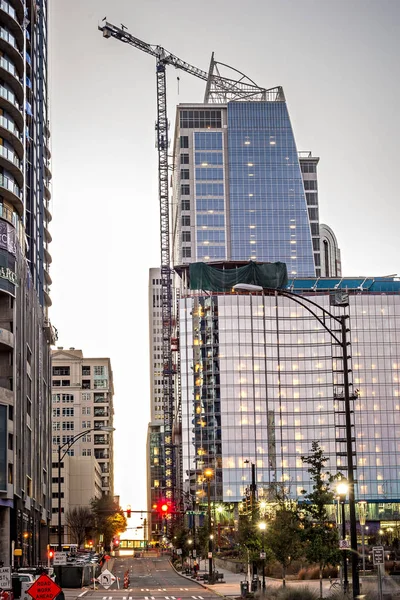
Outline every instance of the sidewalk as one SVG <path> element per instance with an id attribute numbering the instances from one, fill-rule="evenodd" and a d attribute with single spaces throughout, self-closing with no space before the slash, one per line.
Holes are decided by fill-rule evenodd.
<path id="1" fill-rule="evenodd" d="M 218 572 L 223 572 L 225 584 L 220 582 L 211 585 L 202 581 L 197 581 L 198 584 L 205 588 L 210 590 L 219 595 L 229 597 L 240 597 L 240 581 L 246 581 L 246 575 L 242 573 L 238 574 L 225 570 L 218 569 Z M 308 587 L 319 590 L 319 580 L 286 580 L 286 586 L 304 587 Z M 269 587 L 282 587 L 282 580 L 266 577 L 265 579 L 266 589 Z M 323 596 L 328 595 L 328 593 L 330 586 L 329 580 L 323 580 Z M 192 577 L 180 573 L 181 576 L 193 581 Z M 251 591 L 251 581 L 249 581 L 249 591 Z M 200 574 L 204 573 L 203 569 L 200 573 Z M 261 584 L 263 580 L 260 578 Z"/>

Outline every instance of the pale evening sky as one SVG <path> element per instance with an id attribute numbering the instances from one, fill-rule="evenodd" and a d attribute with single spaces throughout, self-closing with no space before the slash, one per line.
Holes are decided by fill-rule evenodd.
<path id="1" fill-rule="evenodd" d="M 58 346 L 81 348 L 86 356 L 110 356 L 113 369 L 115 389 L 115 493 L 135 510 L 146 509 L 146 432 L 150 413 L 148 335 L 148 269 L 160 264 L 157 160 L 154 132 L 156 113 L 155 58 L 120 42 L 104 39 L 96 27 L 103 17 L 119 26 L 122 22 L 133 35 L 149 43 L 158 44 L 193 65 L 207 71 L 212 50 L 216 59 L 242 70 L 262 87 L 284 86 L 298 150 L 310 150 L 320 158 L 318 175 L 319 183 L 320 221 L 332 226 L 342 252 L 343 272 L 347 275 L 383 275 L 399 273 L 399 195 L 395 165 L 399 130 L 399 79 L 400 1 L 392 0 L 204 0 L 50 0 L 50 91 L 53 188 L 52 255 L 52 300 L 50 319 L 59 332 Z M 176 103 L 203 101 L 204 82 L 171 68 L 167 69 L 169 118 L 173 129 Z"/>

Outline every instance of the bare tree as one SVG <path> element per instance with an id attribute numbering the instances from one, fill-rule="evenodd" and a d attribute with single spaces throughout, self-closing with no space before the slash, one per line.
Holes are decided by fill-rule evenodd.
<path id="1" fill-rule="evenodd" d="M 82 546 L 85 540 L 88 529 L 92 528 L 94 524 L 93 515 L 89 507 L 80 506 L 67 511 L 65 519 L 74 542 L 78 545 L 78 547 Z"/>

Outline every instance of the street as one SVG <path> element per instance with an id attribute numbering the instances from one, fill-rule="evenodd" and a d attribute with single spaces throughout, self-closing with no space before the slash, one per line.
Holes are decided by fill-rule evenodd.
<path id="1" fill-rule="evenodd" d="M 220 597 L 210 590 L 206 589 L 196 582 L 178 575 L 171 566 L 168 557 L 146 556 L 142 558 L 115 558 L 111 567 L 113 575 L 118 579 L 107 589 L 97 584 L 98 589 L 74 590 L 64 590 L 66 600 L 73 600 L 77 598 L 93 598 L 97 600 L 134 600 L 138 599 L 147 600 L 209 600 Z M 130 582 L 127 589 L 123 589 L 124 574 L 128 569 Z"/>

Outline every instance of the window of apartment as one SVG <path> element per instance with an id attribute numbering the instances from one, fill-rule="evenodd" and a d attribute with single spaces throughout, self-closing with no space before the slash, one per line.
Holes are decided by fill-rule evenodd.
<path id="1" fill-rule="evenodd" d="M 62 423 L 62 429 L 63 431 L 68 430 L 73 431 L 74 429 L 74 422 L 72 421 L 65 421 L 63 422 Z M 64 409 L 67 410 L 69 409 Z"/>
<path id="2" fill-rule="evenodd" d="M 188 199 L 183 199 L 181 202 L 181 210 L 186 211 L 186 210 L 189 211 L 190 209 L 190 200 Z"/>
<path id="3" fill-rule="evenodd" d="M 85 415 L 90 415 L 91 413 L 91 407 L 89 406 L 83 406 L 82 409 L 82 414 Z"/>
<path id="4" fill-rule="evenodd" d="M 96 392 L 98 393 L 94 393 L 94 403 L 103 403 L 107 401 L 106 398 L 105 393 L 103 392 Z"/>
<path id="5" fill-rule="evenodd" d="M 180 148 L 189 148 L 189 137 L 187 136 L 180 136 Z"/>
<path id="6" fill-rule="evenodd" d="M 314 222 L 312 223 L 310 223 L 311 229 L 311 234 L 317 236 L 315 235 L 319 235 L 319 224 Z"/>
<path id="7" fill-rule="evenodd" d="M 52 423 L 52 430 L 55 431 L 59 431 L 60 429 L 60 422 L 58 421 Z"/>
<path id="8" fill-rule="evenodd" d="M 62 397 L 62 402 L 65 403 L 73 403 L 74 401 L 74 395 L 72 394 L 63 394 Z"/>
<path id="9" fill-rule="evenodd" d="M 317 181 L 313 180 L 305 180 L 304 183 L 305 190 L 317 190 Z"/>
<path id="10" fill-rule="evenodd" d="M 62 380 L 62 387 L 69 387 L 70 385 L 70 380 Z"/>
<path id="11" fill-rule="evenodd" d="M 61 381 L 59 380 L 53 380 L 52 382 L 52 386 L 55 387 L 61 387 Z"/>
<path id="12" fill-rule="evenodd" d="M 14 410 L 13 406 L 9 405 L 8 410 L 8 419 L 11 421 L 13 421 Z"/>
<path id="13" fill-rule="evenodd" d="M 82 429 L 88 428 L 89 430 L 91 427 L 91 422 L 90 420 L 88 421 L 82 421 Z"/>
<path id="14" fill-rule="evenodd" d="M 318 215 L 318 208 L 308 208 L 309 216 L 310 221 L 314 221 L 318 220 L 319 216 Z"/>
<path id="15" fill-rule="evenodd" d="M 60 417 L 60 408 L 53 408 L 52 412 L 53 418 L 58 417 Z"/>
<path id="16" fill-rule="evenodd" d="M 91 387 L 91 381 L 89 380 L 82 380 L 82 389 L 90 389 Z"/>
<path id="17" fill-rule="evenodd" d="M 95 389 L 100 388 L 106 388 L 108 383 L 107 380 L 108 379 L 100 379 L 94 381 L 94 387 Z"/>
<path id="18" fill-rule="evenodd" d="M 314 205 L 314 206 L 318 204 L 318 195 L 315 193 L 306 193 L 306 198 L 308 207 L 309 206 Z"/>
<path id="19" fill-rule="evenodd" d="M 62 436 L 62 443 L 65 444 L 66 444 L 72 441 L 74 436 L 69 435 L 67 436 L 63 435 L 65 436 Z"/>
<path id="20" fill-rule="evenodd" d="M 181 169 L 181 175 L 180 173 L 181 179 L 182 180 L 188 180 L 190 177 L 190 173 L 189 169 Z"/>
<path id="21" fill-rule="evenodd" d="M 182 234 L 182 242 L 191 242 L 191 232 L 189 231 L 183 231 Z"/>
<path id="22" fill-rule="evenodd" d="M 58 492 L 53 492 L 52 494 L 52 498 L 55 499 L 59 497 L 58 494 Z M 61 492 L 60 497 L 63 498 L 64 498 L 64 492 Z"/>
<path id="23" fill-rule="evenodd" d="M 62 412 L 62 416 L 65 417 L 73 417 L 74 415 L 74 407 L 63 407 Z"/>
<path id="24" fill-rule="evenodd" d="M 183 164 L 189 164 L 189 154 L 186 153 L 182 153 L 180 156 L 180 163 Z"/>
<path id="25" fill-rule="evenodd" d="M 90 401 L 91 399 L 91 393 L 84 392 L 86 393 L 82 393 L 82 401 Z"/>
<path id="26" fill-rule="evenodd" d="M 85 448 L 83 449 L 82 450 L 82 456 L 90 456 L 92 455 L 91 450 L 90 448 Z"/>
<path id="27" fill-rule="evenodd" d="M 82 376 L 90 376 L 91 372 L 91 367 L 89 366 L 82 366 Z"/>
<path id="28" fill-rule="evenodd" d="M 59 394 L 53 394 L 52 397 L 52 402 L 55 403 L 60 403 L 61 397 L 61 395 Z"/>
<path id="29" fill-rule="evenodd" d="M 9 433 L 8 436 L 8 450 L 13 450 L 13 434 Z"/>
<path id="30" fill-rule="evenodd" d="M 70 376 L 70 367 L 68 366 L 53 366 L 52 372 L 53 374 L 53 376 L 66 376 L 64 375 Z"/>
<path id="31" fill-rule="evenodd" d="M 103 366 L 95 366 L 94 369 L 94 375 L 97 376 L 104 376 L 105 374 L 105 367 Z"/>
<path id="32" fill-rule="evenodd" d="M 31 497 L 32 495 L 32 481 L 30 477 L 27 477 L 26 480 L 26 493 L 28 497 Z"/>
<path id="33" fill-rule="evenodd" d="M 13 465 L 9 463 L 8 466 L 8 482 L 9 484 L 13 484 Z"/>
<path id="34" fill-rule="evenodd" d="M 82 437 L 82 442 L 85 443 L 91 443 L 91 435 L 89 434 Z"/>
<path id="35" fill-rule="evenodd" d="M 303 173 L 316 173 L 316 165 L 314 164 L 306 164 L 302 162 L 301 163 L 301 169 Z"/>
<path id="36" fill-rule="evenodd" d="M 181 195 L 190 195 L 190 185 L 188 184 L 181 184 Z"/>
<path id="37" fill-rule="evenodd" d="M 191 258 L 191 248 L 189 247 L 182 247 L 182 257 L 185 258 Z"/>
<path id="38" fill-rule="evenodd" d="M 52 444 L 55 445 L 60 445 L 60 436 L 58 435 L 54 436 L 52 436 Z"/>
<path id="39" fill-rule="evenodd" d="M 183 226 L 190 226 L 190 216 L 188 215 L 182 215 L 181 220 L 182 227 Z"/>
<path id="40" fill-rule="evenodd" d="M 30 416 L 31 416 L 32 412 L 32 403 L 28 397 L 27 400 L 27 415 Z"/>
<path id="41" fill-rule="evenodd" d="M 73 449 L 69 449 L 71 450 L 68 450 L 67 454 L 70 456 L 74 456 L 75 454 L 75 450 Z"/>
<path id="42" fill-rule="evenodd" d="M 58 483 L 58 477 L 52 477 L 52 482 L 53 484 Z M 60 477 L 60 483 L 64 483 L 64 477 Z"/>

